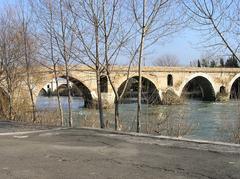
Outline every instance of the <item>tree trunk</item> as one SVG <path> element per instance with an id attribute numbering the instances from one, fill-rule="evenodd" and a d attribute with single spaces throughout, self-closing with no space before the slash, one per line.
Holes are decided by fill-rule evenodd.
<path id="1" fill-rule="evenodd" d="M 102 99 L 101 95 L 100 82 L 100 73 L 98 68 L 96 71 L 97 84 L 97 88 L 98 102 L 99 116 L 100 122 L 100 126 L 101 128 L 105 128 L 103 113 Z"/>
<path id="2" fill-rule="evenodd" d="M 101 76 L 100 72 L 100 68 L 99 53 L 99 23 L 97 17 L 94 16 L 95 35 L 95 47 L 96 59 L 95 57 L 96 63 L 95 62 L 96 71 L 97 87 L 98 104 L 99 114 L 100 126 L 101 128 L 105 128 L 103 113 L 102 99 L 101 95 L 101 91 L 100 74 Z"/>
<path id="3" fill-rule="evenodd" d="M 30 61 L 28 56 L 27 41 L 27 26 L 25 29 L 25 22 L 23 18 L 23 26 L 24 38 L 23 36 L 24 44 L 24 56 L 26 68 L 27 81 L 27 85 L 29 92 L 31 101 L 32 109 L 32 121 L 35 122 L 36 120 L 36 109 L 34 101 L 32 85 L 30 77 L 30 69 L 31 61 Z"/>
<path id="4" fill-rule="evenodd" d="M 115 130 L 118 130 L 119 124 L 119 102 L 117 98 L 115 101 Z"/>
<path id="5" fill-rule="evenodd" d="M 60 116 L 61 122 L 61 126 L 64 126 L 64 122 L 63 111 L 60 99 L 60 96 L 58 86 L 59 86 L 56 72 L 56 68 L 54 64 L 54 75 L 56 83 L 57 96 L 58 106 Z"/>
<path id="6" fill-rule="evenodd" d="M 68 115 L 69 121 L 68 120 L 69 126 L 70 127 L 74 126 L 73 125 L 72 113 L 71 106 L 71 93 L 69 79 L 68 70 L 67 66 L 65 70 L 66 70 L 66 78 L 67 82 L 68 96 L 68 113 L 69 111 Z"/>
<path id="7" fill-rule="evenodd" d="M 32 106 L 32 117 L 34 123 L 36 120 L 36 109 L 33 96 L 33 92 L 30 86 L 29 93 L 30 91 L 30 95 Z"/>
<path id="8" fill-rule="evenodd" d="M 62 56 L 64 61 L 65 69 L 65 73 L 67 82 L 68 96 L 68 110 L 69 114 L 68 117 L 68 121 L 69 127 L 72 127 L 73 125 L 72 113 L 71 106 L 71 95 L 69 79 L 69 63 L 70 57 L 67 51 L 66 42 L 66 33 L 65 28 L 66 22 L 64 18 L 63 11 L 62 6 L 63 8 L 63 0 L 60 0 L 60 8 L 61 24 L 61 32 L 62 37 L 61 37 L 63 48 L 63 56 Z"/>
<path id="9" fill-rule="evenodd" d="M 138 82 L 138 91 L 137 106 L 137 127 L 136 131 L 139 132 L 140 132 L 140 125 L 141 109 L 141 101 L 142 95 L 141 97 L 142 92 L 141 94 L 142 90 L 142 78 L 141 74 L 142 76 L 141 72 L 142 74 L 141 63 L 141 57 L 139 57 L 138 72 L 139 79 Z M 140 50 L 141 51 L 142 51 L 142 46 Z M 139 55 L 141 56 L 141 52 L 140 53 Z"/>
<path id="10" fill-rule="evenodd" d="M 143 0 L 143 14 L 142 25 L 141 30 L 142 28 L 141 36 L 140 49 L 139 53 L 138 68 L 138 74 L 139 78 L 138 85 L 138 91 L 137 108 L 137 132 L 140 132 L 140 125 L 141 109 L 141 100 L 142 96 L 141 98 L 142 86 L 142 61 L 144 45 L 145 31 L 145 12 L 146 4 L 146 0 Z"/>
<path id="11" fill-rule="evenodd" d="M 57 87 L 59 87 L 57 74 L 56 67 L 57 62 L 55 62 L 54 57 L 53 39 L 53 27 L 54 29 L 53 22 L 53 16 L 52 1 L 50 1 L 50 42 L 51 56 L 51 60 L 53 64 L 54 70 L 53 68 L 54 72 L 54 76 L 56 84 L 57 96 L 58 106 L 61 122 L 61 126 L 65 125 L 64 124 L 63 110 L 62 107 L 60 99 L 59 88 Z"/>
<path id="12" fill-rule="evenodd" d="M 13 104 L 12 93 L 13 95 L 12 89 L 13 87 L 12 86 L 11 79 L 8 69 L 6 71 L 7 76 L 7 80 L 8 96 L 8 113 L 7 115 L 8 119 L 12 120 L 13 118 L 13 113 L 12 115 L 13 111 Z"/>
<path id="13" fill-rule="evenodd" d="M 13 102 L 11 93 L 9 93 L 8 98 L 9 106 L 8 117 L 11 121 L 13 118 Z"/>

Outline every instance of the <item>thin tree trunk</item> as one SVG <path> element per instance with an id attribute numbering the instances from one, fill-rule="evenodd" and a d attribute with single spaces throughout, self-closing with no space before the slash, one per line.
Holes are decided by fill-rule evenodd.
<path id="1" fill-rule="evenodd" d="M 56 68 L 56 63 L 54 59 L 54 55 L 53 42 L 53 14 L 52 5 L 52 1 L 50 1 L 50 19 L 51 17 L 50 22 L 51 22 L 50 27 L 50 41 L 51 55 L 51 59 L 53 64 L 54 76 L 56 84 L 57 96 L 58 106 L 61 122 L 61 126 L 65 125 L 64 124 L 63 112 L 61 103 L 60 98 L 59 90 L 58 85 L 59 87 L 58 82 L 58 80 Z"/>
<path id="2" fill-rule="evenodd" d="M 102 99 L 101 95 L 100 82 L 100 73 L 98 68 L 96 71 L 97 84 L 97 88 L 98 102 L 99 116 L 100 122 L 100 126 L 101 128 L 105 128 L 103 113 Z"/>
<path id="3" fill-rule="evenodd" d="M 5 71 L 6 75 L 7 86 L 8 96 L 8 109 L 7 114 L 6 114 L 8 119 L 12 120 L 13 118 L 13 97 L 12 99 L 13 91 L 13 87 L 12 80 L 13 80 L 12 76 L 11 76 L 13 72 L 12 72 L 10 64 L 8 61 L 7 56 L 6 48 L 6 44 L 4 41 L 3 46 L 2 54 L 3 52 L 4 64 L 2 60 L 3 67 L 3 71 Z"/>
<path id="4" fill-rule="evenodd" d="M 71 106 L 71 93 L 70 89 L 69 74 L 69 70 L 68 66 L 69 56 L 67 55 L 66 42 L 66 32 L 64 26 L 64 22 L 66 21 L 64 21 L 62 5 L 63 1 L 61 0 L 60 1 L 60 7 L 61 23 L 62 38 L 63 52 L 63 57 L 65 65 L 65 73 L 67 82 L 68 96 L 68 110 L 69 114 L 68 117 L 68 121 L 69 127 L 72 127 L 73 125 L 72 113 Z"/>
<path id="5" fill-rule="evenodd" d="M 57 96 L 58 106 L 61 122 L 61 126 L 64 126 L 64 122 L 63 113 L 60 97 L 59 90 L 58 85 L 59 87 L 58 80 L 56 71 L 56 67 L 54 64 L 54 76 L 56 84 Z"/>
<path id="6" fill-rule="evenodd" d="M 8 98 L 9 106 L 8 104 L 9 108 L 8 117 L 11 121 L 13 118 L 13 102 L 11 93 L 9 93 Z"/>
<path id="7" fill-rule="evenodd" d="M 13 92 L 12 91 L 12 87 L 11 80 L 9 74 L 10 76 L 8 69 L 7 71 L 7 81 L 8 95 L 8 104 L 9 102 L 8 107 L 8 114 L 7 114 L 9 119 L 12 120 L 13 118 L 12 114 L 13 112 L 13 101 L 12 96 Z"/>
<path id="8" fill-rule="evenodd" d="M 115 118 L 114 116 L 115 120 L 115 130 L 118 130 L 119 124 L 119 102 L 117 98 L 115 101 Z"/>
<path id="9" fill-rule="evenodd" d="M 25 21 L 23 18 L 23 31 L 24 38 L 23 36 L 24 43 L 24 56 L 26 68 L 27 82 L 27 84 L 30 96 L 32 108 L 32 119 L 34 123 L 36 120 L 36 109 L 34 101 L 32 86 L 30 76 L 30 64 L 31 62 L 29 61 L 27 49 L 27 27 L 25 27 L 26 23 L 25 25 Z"/>
<path id="10" fill-rule="evenodd" d="M 98 104 L 99 114 L 100 126 L 101 128 L 105 128 L 103 113 L 102 98 L 101 94 L 101 90 L 100 86 L 101 88 L 100 77 L 100 70 L 99 53 L 99 26 L 97 17 L 93 17 L 96 19 L 94 19 L 95 31 L 95 42 L 96 48 L 95 46 L 96 54 L 96 71 L 97 87 Z"/>
<path id="11" fill-rule="evenodd" d="M 37 121 L 36 120 L 36 109 L 34 101 L 33 92 L 31 87 L 30 86 L 29 93 L 30 91 L 30 95 L 32 106 L 32 112 L 33 122 Z"/>
<path id="12" fill-rule="evenodd" d="M 72 113 L 71 106 L 71 93 L 69 80 L 68 69 L 66 69 L 66 76 L 67 82 L 68 96 L 68 108 L 69 112 L 68 110 L 69 114 L 69 127 L 72 127 L 73 125 Z"/>
<path id="13" fill-rule="evenodd" d="M 139 78 L 138 85 L 138 91 L 137 108 L 137 132 L 140 132 L 140 125 L 141 109 L 141 100 L 142 84 L 142 61 L 144 45 L 145 33 L 145 12 L 146 4 L 146 0 L 143 0 L 143 6 L 142 25 L 141 29 L 142 27 L 140 46 L 139 56 L 138 65 L 138 74 Z"/>

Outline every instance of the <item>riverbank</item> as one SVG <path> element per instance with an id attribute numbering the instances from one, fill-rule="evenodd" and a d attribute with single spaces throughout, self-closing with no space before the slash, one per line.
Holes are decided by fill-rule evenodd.
<path id="1" fill-rule="evenodd" d="M 240 146 L 227 144 L 201 142 L 157 137 L 147 135 L 131 133 L 132 134 L 94 129 L 50 129 L 40 132 L 33 131 L 27 132 L 25 130 L 20 133 L 10 133 L 5 136 L 0 127 L 0 132 L 3 136 L 0 136 L 0 171 L 0 178 L 101 178 L 169 178 L 173 179 L 178 178 L 239 178 L 240 162 Z"/>
<path id="2" fill-rule="evenodd" d="M 20 132 L 29 131 L 44 130 L 48 129 L 52 129 L 54 128 L 53 126 L 39 125 L 31 123 L 29 123 L 21 121 L 22 122 L 17 121 L 5 120 L 0 120 L 0 134 L 3 133 Z"/>

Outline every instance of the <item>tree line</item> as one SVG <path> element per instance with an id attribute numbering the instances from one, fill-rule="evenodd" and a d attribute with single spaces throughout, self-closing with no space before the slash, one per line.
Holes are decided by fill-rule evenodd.
<path id="1" fill-rule="evenodd" d="M 195 67 L 209 67 L 213 68 L 218 67 L 234 68 L 238 68 L 239 67 L 239 63 L 237 59 L 232 56 L 228 57 L 225 61 L 224 58 L 216 59 L 202 58 L 201 60 L 193 61 L 190 62 L 190 66 Z"/>

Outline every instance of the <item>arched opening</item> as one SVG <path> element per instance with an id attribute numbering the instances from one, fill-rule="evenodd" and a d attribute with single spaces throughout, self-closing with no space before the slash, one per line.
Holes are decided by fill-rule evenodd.
<path id="1" fill-rule="evenodd" d="M 167 77 L 167 84 L 169 87 L 173 86 L 173 77 L 170 73 Z"/>
<path id="2" fill-rule="evenodd" d="M 126 82 L 126 81 L 120 85 L 119 89 L 118 90 L 118 94 L 120 95 L 123 93 L 122 103 L 133 103 L 137 102 L 139 78 L 140 77 L 137 76 L 130 78 L 128 81 L 126 88 L 125 87 L 125 86 Z M 142 103 L 149 104 L 160 104 L 161 100 L 160 99 L 159 93 L 156 87 L 151 81 L 146 78 L 142 77 Z M 123 89 L 125 88 L 125 90 Z"/>
<path id="3" fill-rule="evenodd" d="M 181 96 L 185 98 L 196 99 L 206 101 L 215 101 L 215 93 L 212 85 L 208 79 L 204 77 L 200 76 L 197 76 L 189 81 L 184 87 L 182 91 L 182 92 Z"/>
<path id="4" fill-rule="evenodd" d="M 232 85 L 230 93 L 230 99 L 239 99 L 240 97 L 240 77 L 236 79 Z"/>
<path id="5" fill-rule="evenodd" d="M 70 91 L 72 98 L 73 96 L 75 101 L 72 102 L 79 102 L 78 107 L 92 107 L 92 96 L 90 91 L 83 83 L 78 80 L 74 78 L 71 77 L 69 78 L 70 82 Z M 47 103 L 47 101 L 55 102 L 54 101 L 54 100 L 49 99 L 45 98 L 41 98 L 45 96 L 52 97 L 52 99 L 56 98 L 57 94 L 57 85 L 55 79 L 54 79 L 51 81 L 42 88 L 38 95 L 37 100 L 37 106 L 40 106 L 41 109 L 41 104 L 39 103 Z M 68 95 L 67 81 L 66 80 L 65 76 L 62 76 L 57 79 L 58 83 L 58 90 L 60 95 L 62 99 L 60 100 L 65 100 Z M 55 101 L 56 104 L 56 99 Z"/>
<path id="6" fill-rule="evenodd" d="M 107 76 L 101 76 L 100 79 L 100 87 L 101 93 L 107 93 L 108 91 L 108 81 Z"/>
<path id="7" fill-rule="evenodd" d="M 55 89 L 56 90 L 52 91 L 52 95 L 56 96 L 57 95 L 57 91 L 58 90 L 58 91 L 61 97 L 62 96 L 68 96 L 68 91 L 67 84 L 61 84 L 58 88 L 58 89 Z M 71 96 L 76 97 L 83 97 L 83 94 L 81 90 L 73 83 L 71 83 L 70 86 L 70 90 Z"/>
<path id="8" fill-rule="evenodd" d="M 226 94 L 226 88 L 223 86 L 221 86 L 219 91 L 220 91 L 221 94 Z"/>
<path id="9" fill-rule="evenodd" d="M 42 88 L 39 93 L 38 95 L 43 96 L 48 96 L 48 95 L 47 91 L 43 88 Z"/>

